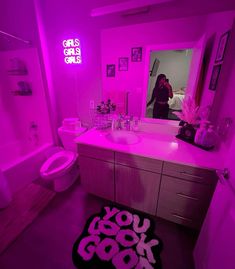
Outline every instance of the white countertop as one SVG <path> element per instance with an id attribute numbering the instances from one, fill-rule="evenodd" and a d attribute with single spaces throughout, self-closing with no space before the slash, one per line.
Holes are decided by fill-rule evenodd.
<path id="1" fill-rule="evenodd" d="M 103 131 L 94 129 L 91 129 L 75 139 L 75 142 L 81 144 L 85 144 L 94 146 L 119 152 L 123 152 L 137 155 L 145 157 L 187 165 L 204 168 L 211 169 L 221 169 L 223 163 L 219 157 L 218 152 L 214 151 L 206 151 L 180 140 L 176 138 L 174 133 L 159 133 L 139 132 L 141 131 L 135 133 L 140 137 L 140 143 L 125 145 L 127 144 L 119 144 L 112 142 L 105 137 L 112 130 L 107 130 Z"/>

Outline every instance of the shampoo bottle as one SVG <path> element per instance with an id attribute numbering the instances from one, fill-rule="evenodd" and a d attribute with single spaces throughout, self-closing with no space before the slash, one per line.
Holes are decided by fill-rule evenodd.
<path id="1" fill-rule="evenodd" d="M 214 127 L 213 125 L 209 125 L 208 129 L 204 135 L 202 140 L 203 140 L 202 142 L 203 146 L 208 147 L 206 148 L 211 148 L 215 146 L 217 141 L 217 135 L 213 128 Z"/>
<path id="2" fill-rule="evenodd" d="M 207 121 L 201 121 L 200 126 L 200 127 L 201 128 L 197 129 L 196 134 L 194 140 L 195 144 L 202 146 L 203 146 L 203 142 L 205 135 L 207 131 L 207 127 L 208 123 Z"/>

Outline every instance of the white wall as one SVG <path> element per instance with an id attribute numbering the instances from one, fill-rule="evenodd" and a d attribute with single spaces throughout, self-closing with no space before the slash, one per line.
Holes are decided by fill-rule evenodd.
<path id="1" fill-rule="evenodd" d="M 208 16 L 207 23 L 205 28 L 207 36 L 207 46 L 205 54 L 206 64 L 206 76 L 204 82 L 202 99 L 201 100 L 201 106 L 204 107 L 202 106 L 212 105 L 216 91 L 213 91 L 209 89 L 209 87 L 212 71 L 214 64 L 217 50 L 219 42 L 221 35 L 232 28 L 233 21 L 235 17 L 235 11 L 228 11 L 230 12 L 225 12 L 221 13 L 211 14 Z"/>
<path id="2" fill-rule="evenodd" d="M 219 79 L 217 85 L 212 111 L 211 120 L 217 125 L 221 123 L 225 117 L 229 117 L 233 122 L 230 129 L 226 136 L 221 139 L 221 146 L 220 151 L 226 156 L 230 147 L 235 136 L 235 111 L 234 106 L 235 108 L 235 56 L 235 21 L 234 24 L 231 33 L 230 31 L 230 36 L 226 50 L 220 73 Z"/>

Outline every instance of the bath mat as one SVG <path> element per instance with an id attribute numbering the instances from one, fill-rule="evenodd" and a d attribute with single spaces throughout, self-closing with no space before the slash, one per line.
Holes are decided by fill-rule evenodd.
<path id="1" fill-rule="evenodd" d="M 13 199 L 11 203 L 7 208 L 0 210 L 0 254 L 19 236 L 22 232 L 39 214 L 48 204 L 52 199 L 55 195 L 55 192 L 47 189 L 39 185 L 32 183 L 25 188 L 14 194 Z"/>
<path id="2" fill-rule="evenodd" d="M 154 268 L 161 268 L 160 253 L 162 249 L 162 242 L 154 233 L 154 221 L 144 214 L 135 211 L 130 209 L 126 210 L 116 206 L 105 206 L 99 214 L 94 215 L 89 218 L 81 235 L 74 244 L 72 255 L 73 262 L 76 267 L 80 269 L 105 269 L 103 268 L 129 269 L 134 268 L 139 269 L 143 268 L 147 269 Z"/>

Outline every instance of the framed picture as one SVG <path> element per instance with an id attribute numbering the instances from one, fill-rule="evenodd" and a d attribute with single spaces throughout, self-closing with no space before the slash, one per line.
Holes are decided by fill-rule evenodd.
<path id="1" fill-rule="evenodd" d="M 142 47 L 134 47 L 136 48 L 132 48 L 131 51 L 131 61 L 134 62 L 141 62 L 142 60 Z"/>
<path id="2" fill-rule="evenodd" d="M 126 57 L 121 57 L 123 58 L 119 58 L 119 71 L 128 71 L 128 58 Z"/>
<path id="3" fill-rule="evenodd" d="M 217 50 L 215 62 L 217 63 L 223 61 L 225 51 L 229 35 L 229 31 L 225 33 L 221 36 L 219 43 L 218 49 Z"/>
<path id="4" fill-rule="evenodd" d="M 217 85 L 218 79 L 220 73 L 221 67 L 221 65 L 214 65 L 211 78 L 209 88 L 211 90 L 215 90 Z"/>
<path id="5" fill-rule="evenodd" d="M 106 66 L 106 76 L 109 77 L 115 77 L 115 64 L 110 64 Z"/>

